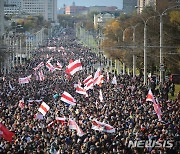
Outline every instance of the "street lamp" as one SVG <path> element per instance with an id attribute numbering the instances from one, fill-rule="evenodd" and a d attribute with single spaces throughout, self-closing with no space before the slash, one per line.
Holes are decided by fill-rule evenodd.
<path id="1" fill-rule="evenodd" d="M 163 15 L 164 15 L 166 14 L 164 13 L 170 9 L 180 6 L 180 5 L 175 5 L 177 6 L 173 6 L 166 9 L 161 13 L 160 13 L 157 11 L 160 17 L 160 81 L 163 85 L 164 79 L 164 74 L 163 76 L 164 69 L 163 54 Z"/>

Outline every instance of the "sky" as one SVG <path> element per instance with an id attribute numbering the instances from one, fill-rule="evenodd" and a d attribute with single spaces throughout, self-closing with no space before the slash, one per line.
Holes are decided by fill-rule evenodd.
<path id="1" fill-rule="evenodd" d="M 59 8 L 63 7 L 64 3 L 66 5 L 70 5 L 68 6 L 72 5 L 73 1 L 74 1 L 76 6 L 88 6 L 86 7 L 91 6 L 96 6 L 94 5 L 99 6 L 115 6 L 119 8 L 120 9 L 122 9 L 122 4 L 123 0 L 57 0 L 57 2 L 58 8 Z"/>

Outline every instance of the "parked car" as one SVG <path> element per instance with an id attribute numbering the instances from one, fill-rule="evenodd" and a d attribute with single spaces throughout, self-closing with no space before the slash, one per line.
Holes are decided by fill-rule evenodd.
<path id="1" fill-rule="evenodd" d="M 180 74 L 171 74 L 169 80 L 175 84 L 180 84 Z"/>

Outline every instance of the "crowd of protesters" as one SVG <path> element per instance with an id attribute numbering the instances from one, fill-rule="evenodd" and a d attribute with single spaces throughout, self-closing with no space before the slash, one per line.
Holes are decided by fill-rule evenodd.
<path id="1" fill-rule="evenodd" d="M 75 37 L 75 33 L 71 28 L 56 31 L 55 37 L 48 40 L 46 46 L 38 50 L 34 51 L 31 59 L 26 65 L 16 66 L 12 72 L 6 75 L 1 83 L 0 90 L 0 122 L 10 130 L 15 133 L 12 142 L 5 141 L 3 138 L 0 138 L 0 153 L 6 153 L 10 154 L 15 153 L 32 153 L 69 154 L 69 153 L 76 154 L 104 154 L 108 153 L 119 154 L 135 154 L 148 153 L 157 154 L 170 153 L 174 154 L 180 152 L 179 144 L 180 134 L 180 107 L 180 99 L 170 100 L 167 98 L 169 84 L 165 84 L 159 87 L 153 86 L 152 90 L 161 107 L 162 115 L 162 119 L 160 122 L 154 110 L 152 102 L 146 102 L 146 98 L 148 91 L 148 87 L 143 84 L 143 78 L 138 76 L 133 78 L 126 74 L 124 75 L 120 74 L 116 76 L 117 80 L 117 85 L 110 82 L 115 74 L 109 73 L 110 79 L 111 80 L 107 81 L 106 69 L 100 71 L 104 76 L 104 82 L 100 88 L 97 84 L 91 89 L 87 91 L 88 98 L 75 92 L 74 84 L 81 82 L 90 74 L 94 75 L 96 69 L 92 66 L 100 60 L 90 49 L 79 44 Z M 45 62 L 52 57 L 51 63 L 53 64 L 59 61 L 63 66 L 62 70 L 51 72 L 44 66 L 42 69 L 45 75 L 45 80 L 41 81 L 37 80 L 34 68 L 41 62 Z M 146 147 L 141 148 L 135 147 L 128 147 L 129 140 L 153 140 L 161 142 L 170 141 L 174 144 L 172 147 Z M 65 124 L 56 123 L 48 128 L 50 122 L 55 121 L 55 117 L 73 118 L 85 134 L 81 137 L 77 135 L 76 131 L 69 129 L 67 120 Z M 73 60 L 80 59 L 83 66 L 83 70 L 76 73 L 70 77 L 66 74 L 65 69 L 71 59 Z M 115 133 L 109 133 L 101 131 L 96 131 L 91 129 L 92 125 L 91 120 L 96 119 L 99 121 L 109 124 L 115 128 Z M 51 107 L 45 116 L 43 120 L 36 119 L 35 116 L 42 101 L 34 101 L 37 100 L 42 100 Z M 61 95 L 65 90 L 76 99 L 77 105 L 70 106 L 60 100 Z M 18 78 L 27 76 L 33 74 L 30 83 L 26 84 L 19 84 Z M 19 101 L 24 99 L 25 105 L 23 109 L 19 107 Z M 101 88 L 103 95 L 103 103 L 99 99 L 99 91 Z M 47 46 L 56 46 L 56 50 L 48 50 Z M 65 49 L 59 51 L 57 47 L 62 47 Z M 55 93 L 58 97 L 54 98 Z M 29 100 L 35 100 L 30 102 Z"/>

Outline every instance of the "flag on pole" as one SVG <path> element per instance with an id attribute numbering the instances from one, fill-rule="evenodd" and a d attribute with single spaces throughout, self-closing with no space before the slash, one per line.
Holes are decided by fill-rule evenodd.
<path id="1" fill-rule="evenodd" d="M 149 89 L 148 94 L 146 98 L 146 101 L 155 102 L 155 100 L 152 92 L 151 89 Z"/>
<path id="2" fill-rule="evenodd" d="M 12 142 L 12 139 L 15 134 L 7 129 L 1 122 L 0 125 L 0 136 L 6 140 L 7 141 Z"/>
<path id="3" fill-rule="evenodd" d="M 80 61 L 81 60 L 75 60 L 74 62 L 70 63 L 67 67 L 66 73 L 67 72 L 71 75 L 75 74 L 76 72 L 82 70 L 82 65 Z"/>
<path id="4" fill-rule="evenodd" d="M 84 134 L 82 130 L 77 124 L 74 120 L 70 119 L 69 120 L 68 122 L 69 128 L 70 129 L 76 130 L 78 136 L 82 137 Z"/>
<path id="5" fill-rule="evenodd" d="M 61 123 L 63 126 L 66 122 L 66 118 L 64 117 L 56 117 L 56 121 L 57 123 Z"/>
<path id="6" fill-rule="evenodd" d="M 44 63 L 42 61 L 39 65 L 38 63 L 38 66 L 32 69 L 36 70 L 35 71 L 42 67 L 43 65 L 44 67 Z"/>
<path id="7" fill-rule="evenodd" d="M 32 75 L 30 75 L 24 78 L 19 78 L 18 81 L 19 79 L 19 84 L 23 84 L 28 83 L 30 82 L 31 78 Z"/>
<path id="8" fill-rule="evenodd" d="M 47 61 L 46 66 L 49 70 L 51 72 L 53 72 L 55 69 L 53 65 L 49 62 L 48 63 Z"/>
<path id="9" fill-rule="evenodd" d="M 95 73 L 94 77 L 94 81 L 93 84 L 96 85 L 99 77 L 101 74 L 100 69 L 99 67 Z"/>
<path id="10" fill-rule="evenodd" d="M 78 84 L 76 87 L 76 92 L 80 94 L 88 96 L 87 95 L 87 93 L 85 89 L 83 88 Z"/>
<path id="11" fill-rule="evenodd" d="M 100 88 L 99 95 L 100 102 L 103 102 L 103 98 L 102 91 Z"/>
<path id="12" fill-rule="evenodd" d="M 50 108 L 45 102 L 42 102 L 42 103 L 39 108 L 38 111 L 44 115 L 42 116 L 45 116 L 47 112 Z"/>
<path id="13" fill-rule="evenodd" d="M 57 60 L 56 67 L 55 69 L 57 70 L 61 70 L 62 68 L 62 66 Z"/>
<path id="14" fill-rule="evenodd" d="M 93 80 L 94 82 L 92 75 L 90 75 L 82 82 L 85 84 L 85 88 L 83 89 L 88 90 L 93 88 Z"/>
<path id="15" fill-rule="evenodd" d="M 74 105 L 73 106 L 77 104 L 75 102 L 77 101 L 67 92 L 65 90 L 61 97 L 61 101 L 62 101 L 70 105 Z"/>
<path id="16" fill-rule="evenodd" d="M 39 80 L 41 81 L 45 80 L 45 78 L 42 70 L 41 70 L 38 72 L 39 76 Z"/>
<path id="17" fill-rule="evenodd" d="M 108 124 L 101 122 L 100 122 L 96 120 L 92 120 L 92 128 L 91 129 L 105 132 L 110 133 L 114 133 L 115 132 L 115 128 Z"/>

